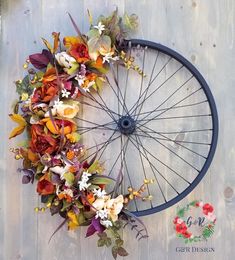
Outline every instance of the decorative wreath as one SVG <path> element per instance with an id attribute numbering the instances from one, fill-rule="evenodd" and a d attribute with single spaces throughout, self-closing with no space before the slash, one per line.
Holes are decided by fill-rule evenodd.
<path id="1" fill-rule="evenodd" d="M 216 221 L 216 217 L 214 213 L 214 209 L 212 205 L 208 203 L 204 203 L 201 201 L 196 200 L 183 207 L 179 208 L 177 212 L 177 216 L 174 219 L 173 224 L 174 222 L 174 227 L 178 237 L 184 239 L 184 242 L 187 243 L 205 241 L 213 235 Z M 201 210 L 201 216 L 207 220 L 205 224 L 204 224 L 200 235 L 194 235 L 191 231 L 190 233 L 190 228 L 188 224 L 185 216 L 195 208 L 199 210 Z"/>
<path id="2" fill-rule="evenodd" d="M 28 74 L 22 79 L 15 82 L 19 99 L 14 106 L 14 112 L 8 116 L 19 125 L 10 133 L 10 139 L 22 133 L 27 131 L 27 139 L 16 148 L 11 149 L 17 160 L 22 159 L 22 166 L 19 170 L 23 184 L 37 182 L 37 192 L 41 198 L 41 202 L 46 206 L 34 208 L 36 212 L 50 211 L 51 215 L 59 214 L 64 220 L 52 235 L 53 236 L 66 222 L 70 231 L 81 226 L 88 226 L 86 238 L 96 233 L 99 235 L 98 246 L 112 246 L 113 257 L 129 255 L 123 246 L 123 241 L 119 232 L 127 225 L 137 232 L 136 238 L 148 238 L 147 231 L 142 222 L 127 210 L 128 203 L 134 199 L 145 199 L 144 194 L 147 185 L 152 181 L 145 178 L 143 185 L 137 190 L 131 187 L 123 194 L 118 194 L 119 187 L 122 181 L 122 173 L 120 172 L 116 181 L 105 175 L 105 168 L 103 162 L 97 160 L 96 155 L 89 161 L 83 159 L 87 153 L 85 144 L 83 144 L 78 129 L 79 121 L 75 119 L 80 110 L 80 99 L 89 92 L 95 92 L 102 89 L 105 82 L 110 63 L 119 63 L 128 69 L 133 69 L 143 76 L 143 72 L 138 66 L 133 64 L 133 60 L 125 54 L 125 39 L 131 32 L 137 28 L 137 15 L 125 15 L 120 17 L 117 10 L 108 17 L 101 16 L 95 26 L 91 15 L 88 11 L 90 26 L 89 32 L 85 35 L 80 32 L 71 15 L 69 16 L 76 31 L 77 36 L 67 36 L 63 38 L 63 45 L 60 39 L 60 33 L 52 32 L 53 44 L 42 38 L 46 48 L 42 52 L 30 55 L 23 66 Z"/>

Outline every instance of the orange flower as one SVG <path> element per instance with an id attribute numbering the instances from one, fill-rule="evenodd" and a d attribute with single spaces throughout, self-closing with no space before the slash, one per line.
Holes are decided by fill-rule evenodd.
<path id="1" fill-rule="evenodd" d="M 86 199 L 82 198 L 81 199 L 82 204 L 85 206 L 91 206 L 88 204 L 92 204 L 95 200 L 94 194 L 93 193 L 89 193 L 86 195 Z"/>
<path id="2" fill-rule="evenodd" d="M 79 37 L 65 37 L 64 40 L 64 44 L 68 49 L 69 54 L 76 59 L 78 63 L 84 63 L 90 60 L 89 53 L 88 54 L 88 49 L 87 45 L 85 45 Z"/>
<path id="3" fill-rule="evenodd" d="M 67 194 L 63 193 L 62 193 L 58 194 L 59 201 L 60 200 L 64 199 L 69 203 L 73 202 L 72 201 L 72 197 Z"/>
<path id="4" fill-rule="evenodd" d="M 48 179 L 46 175 L 45 175 L 38 181 L 37 186 L 37 192 L 41 195 L 46 195 L 53 194 L 55 191 L 55 187 Z"/>
<path id="5" fill-rule="evenodd" d="M 72 121 L 68 120 L 56 119 L 53 121 L 49 118 L 45 118 L 40 121 L 40 122 L 45 123 L 49 131 L 53 134 L 64 134 L 65 136 L 72 133 L 76 131 L 76 124 Z"/>
<path id="6" fill-rule="evenodd" d="M 33 104 L 35 103 L 42 102 L 46 102 L 46 103 L 50 101 L 56 96 L 58 92 L 57 82 L 55 79 L 54 81 L 48 82 L 44 84 L 40 87 L 35 90 L 31 100 Z"/>
<path id="7" fill-rule="evenodd" d="M 45 72 L 45 73 L 42 80 L 43 85 L 35 90 L 32 99 L 32 103 L 44 102 L 48 102 L 53 99 L 56 94 L 57 96 L 58 90 L 58 85 L 56 72 L 54 67 L 49 69 Z"/>
<path id="8" fill-rule="evenodd" d="M 57 139 L 52 137 L 52 133 L 51 135 L 48 131 L 47 135 L 44 131 L 44 125 L 37 124 L 33 124 L 31 128 L 31 140 L 29 146 L 32 152 L 41 154 L 42 155 L 46 153 L 51 154 L 57 151 L 59 147 L 60 140 L 58 137 Z"/>
<path id="9" fill-rule="evenodd" d="M 74 158 L 75 154 L 75 152 L 71 150 L 69 150 L 66 155 L 69 160 L 72 160 Z"/>
<path id="10" fill-rule="evenodd" d="M 29 147 L 30 148 L 32 152 L 41 154 L 42 155 L 46 153 L 51 154 L 57 151 L 58 151 L 60 144 L 60 138 L 62 134 L 66 137 L 66 135 L 73 133 L 76 129 L 76 124 L 73 122 L 68 120 L 56 119 L 52 122 L 53 121 L 49 118 L 45 118 L 41 120 L 36 124 L 33 124 L 31 128 L 31 141 Z M 60 135 L 58 136 L 53 136 L 55 135 Z"/>

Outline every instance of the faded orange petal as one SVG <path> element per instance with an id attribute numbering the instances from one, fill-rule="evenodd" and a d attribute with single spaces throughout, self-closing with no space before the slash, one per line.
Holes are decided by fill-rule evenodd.
<path id="1" fill-rule="evenodd" d="M 19 127 L 15 127 L 10 134 L 9 139 L 10 139 L 20 134 L 24 131 L 25 127 L 23 126 L 17 126 Z"/>
<path id="2" fill-rule="evenodd" d="M 55 68 L 53 67 L 49 69 L 45 72 L 45 73 L 43 77 L 43 83 L 49 82 L 53 81 L 57 79 L 56 72 Z"/>

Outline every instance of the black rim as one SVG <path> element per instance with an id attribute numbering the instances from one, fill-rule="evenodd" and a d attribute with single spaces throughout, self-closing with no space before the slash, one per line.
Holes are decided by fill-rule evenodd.
<path id="1" fill-rule="evenodd" d="M 152 74 L 146 89 L 142 92 L 143 75 L 140 89 L 139 98 L 130 109 L 125 102 L 129 70 L 126 74 L 125 90 L 120 90 L 118 82 L 115 82 L 117 90 L 114 90 L 115 86 L 107 79 L 110 87 L 116 96 L 118 105 L 118 111 L 109 107 L 100 93 L 94 94 L 88 93 L 87 98 L 88 102 L 84 101 L 84 105 L 87 105 L 106 115 L 112 121 L 106 122 L 90 121 L 81 118 L 77 118 L 89 125 L 79 127 L 80 133 L 83 135 L 92 131 L 101 130 L 110 134 L 108 138 L 97 145 L 95 144 L 88 148 L 88 155 L 84 160 L 92 157 L 98 151 L 99 152 L 98 159 L 103 158 L 104 152 L 111 143 L 114 147 L 116 139 L 121 141 L 120 152 L 109 172 L 110 175 L 119 159 L 121 162 L 121 168 L 125 170 L 129 184 L 132 186 L 133 176 L 128 168 L 126 158 L 127 147 L 131 145 L 137 150 L 143 167 L 142 170 L 145 177 L 146 175 L 144 165 L 142 160 L 145 160 L 154 175 L 160 192 L 164 199 L 163 203 L 150 202 L 150 207 L 146 209 L 139 209 L 136 201 L 134 201 L 135 211 L 132 212 L 138 216 L 143 216 L 158 212 L 167 208 L 177 203 L 190 193 L 197 185 L 205 175 L 212 161 L 216 148 L 218 136 L 218 117 L 215 102 L 211 92 L 205 80 L 199 72 L 191 63 L 178 53 L 162 45 L 152 42 L 143 40 L 133 39 L 128 42 L 128 51 L 141 48 L 144 50 L 143 66 L 144 68 L 145 50 L 147 49 L 158 52 L 156 62 L 160 53 L 171 59 L 176 61 L 180 64 L 180 68 L 171 75 L 175 75 L 182 67 L 189 71 L 191 77 L 184 82 L 177 90 L 172 93 L 164 102 L 170 98 L 193 78 L 199 83 L 200 88 L 172 106 L 165 109 L 154 117 L 148 118 L 153 112 L 141 113 L 143 104 L 158 88 L 151 92 L 151 95 L 146 95 L 152 82 Z M 210 140 L 207 144 L 187 141 L 175 141 L 168 137 L 146 126 L 150 121 L 160 119 L 173 119 L 178 117 L 156 118 L 162 114 L 173 108 L 177 108 L 177 104 L 179 104 L 185 99 L 197 92 L 202 90 L 205 97 L 207 106 L 209 105 L 210 112 L 192 116 L 184 115 L 179 118 L 209 117 L 211 129 L 202 129 L 211 131 Z M 182 171 L 173 169 L 149 152 L 149 147 L 147 150 L 142 142 L 142 137 L 146 139 L 153 139 L 160 144 L 163 149 L 167 149 L 176 156 L 193 168 L 197 174 L 191 181 L 181 175 Z M 163 141 L 171 141 L 190 152 L 202 157 L 205 161 L 200 169 L 196 168 L 173 150 L 164 145 Z M 149 161 L 149 156 L 155 157 L 154 158 L 185 181 L 189 186 L 181 192 L 170 182 L 161 173 L 156 167 L 156 162 Z M 159 178 L 163 178 L 167 184 L 173 188 L 177 195 L 171 199 L 168 199 L 168 195 L 164 194 L 158 181 Z M 198 149 L 188 149 L 187 144 L 208 145 L 209 148 L 206 156 L 202 156 L 203 153 L 194 152 Z M 189 129 L 185 132 L 194 132 L 202 130 Z M 151 111 L 159 112 L 158 108 L 164 103 L 161 103 L 157 108 Z M 188 105 L 181 105 L 185 110 Z M 197 105 L 205 101 L 196 103 Z M 150 195 L 149 188 L 147 193 Z M 163 84 L 171 77 L 170 76 Z M 155 134 L 159 135 L 156 138 Z M 115 72 L 113 76 L 115 79 Z M 142 118 L 139 119 L 140 114 Z M 158 177 L 154 174 L 157 173 Z"/>

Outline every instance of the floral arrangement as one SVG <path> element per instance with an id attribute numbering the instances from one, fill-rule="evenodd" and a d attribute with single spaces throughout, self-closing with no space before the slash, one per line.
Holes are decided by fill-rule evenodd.
<path id="1" fill-rule="evenodd" d="M 135 69 L 140 74 L 144 74 L 138 67 L 133 65 L 133 60 L 125 53 L 124 43 L 130 32 L 137 28 L 137 15 L 125 15 L 121 18 L 116 10 L 108 17 L 101 16 L 98 20 L 97 24 L 93 25 L 93 18 L 88 11 L 90 29 L 87 34 L 82 34 L 70 15 L 71 21 L 76 31 L 77 36 L 67 36 L 60 40 L 60 33 L 52 32 L 53 44 L 46 40 L 42 39 L 46 47 L 42 52 L 30 55 L 23 66 L 28 74 L 22 79 L 15 82 L 19 99 L 14 105 L 13 113 L 9 115 L 12 120 L 19 125 L 10 133 L 10 139 L 26 131 L 27 139 L 16 148 L 11 149 L 17 160 L 22 159 L 22 166 L 19 170 L 23 184 L 36 182 L 36 189 L 44 206 L 35 208 L 35 212 L 49 210 L 52 215 L 59 214 L 64 220 L 52 235 L 53 236 L 66 222 L 70 231 L 81 226 L 88 226 L 86 236 L 90 236 L 97 233 L 99 237 L 98 246 L 112 246 L 113 257 L 129 255 L 123 246 L 123 242 L 119 231 L 127 225 L 137 232 L 136 237 L 140 239 L 148 236 L 145 227 L 140 227 L 144 224 L 126 209 L 128 204 L 133 199 L 144 199 L 144 193 L 146 186 L 152 180 L 145 180 L 142 186 L 136 190 L 131 186 L 125 194 L 118 194 L 122 178 L 121 169 L 116 181 L 105 175 L 105 165 L 94 156 L 90 161 L 84 159 L 87 152 L 86 147 L 82 142 L 78 129 L 79 121 L 75 120 L 77 115 L 80 111 L 80 99 L 89 92 L 100 91 L 105 83 L 110 63 L 118 63 L 129 69 Z"/>
<path id="2" fill-rule="evenodd" d="M 183 239 L 185 243 L 197 242 L 204 241 L 211 237 L 213 235 L 216 221 L 216 217 L 214 214 L 214 209 L 212 205 L 208 203 L 203 203 L 202 201 L 196 200 L 177 210 L 177 216 L 175 217 L 173 222 L 174 226 L 177 236 Z M 188 213 L 193 209 L 197 209 L 201 210 L 202 218 L 201 216 L 199 220 L 194 221 L 194 224 L 200 224 L 199 221 L 201 221 L 202 230 L 201 234 L 197 235 L 195 235 L 191 232 L 190 231 L 190 226 L 189 222 L 186 218 L 186 213 Z"/>

